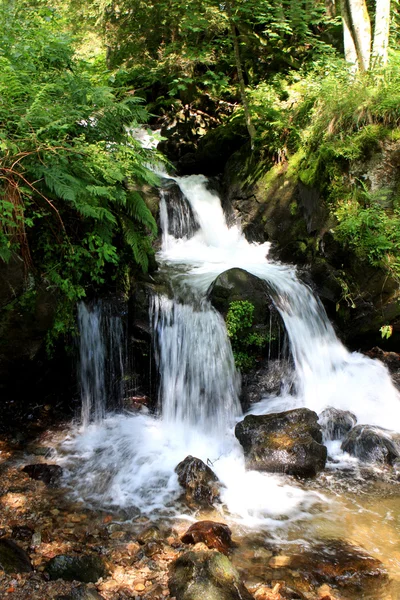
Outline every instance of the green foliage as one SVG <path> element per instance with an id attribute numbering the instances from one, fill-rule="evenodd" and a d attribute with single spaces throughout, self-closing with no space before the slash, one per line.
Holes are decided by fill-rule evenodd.
<path id="1" fill-rule="evenodd" d="M 380 329 L 381 335 L 383 339 L 389 339 L 391 336 L 393 332 L 393 327 L 390 325 L 383 325 Z"/>
<path id="2" fill-rule="evenodd" d="M 15 2 L 3 2 L 0 14 L 0 257 L 7 262 L 14 251 L 22 254 L 28 267 L 58 295 L 66 313 L 55 325 L 55 330 L 61 331 L 67 327 L 75 301 L 85 296 L 88 286 L 101 286 L 127 262 L 147 271 L 153 240 L 157 230 L 155 220 L 135 186 L 156 183 L 158 178 L 146 167 L 155 157 L 151 151 L 142 148 L 129 131 L 148 118 L 139 99 L 113 84 L 111 74 L 103 68 L 99 70 L 75 58 L 70 38 L 65 33 L 65 24 L 53 9 L 41 2 Z"/>
<path id="3" fill-rule="evenodd" d="M 248 301 L 234 301 L 230 303 L 226 319 L 227 332 L 231 342 L 236 365 L 241 371 L 247 371 L 254 367 L 257 354 L 259 353 L 269 340 L 268 336 L 260 333 L 252 329 L 254 318 L 254 305 Z"/>

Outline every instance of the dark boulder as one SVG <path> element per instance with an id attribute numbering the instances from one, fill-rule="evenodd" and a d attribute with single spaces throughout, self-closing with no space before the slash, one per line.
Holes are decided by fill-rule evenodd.
<path id="1" fill-rule="evenodd" d="M 326 466 L 327 448 L 321 444 L 322 436 L 317 414 L 305 407 L 284 412 L 258 416 L 250 415 L 236 425 L 235 434 L 244 449 L 246 464 L 248 469 L 263 471 L 285 473 L 301 477 L 313 477 Z"/>
<path id="2" fill-rule="evenodd" d="M 181 538 L 182 542 L 186 544 L 195 544 L 201 542 L 205 543 L 208 548 L 217 550 L 225 554 L 234 546 L 231 537 L 232 532 L 226 524 L 212 521 L 199 521 L 190 526 L 190 527 Z"/>
<path id="3" fill-rule="evenodd" d="M 357 419 L 355 415 L 349 411 L 340 410 L 333 407 L 327 407 L 319 416 L 319 422 L 321 426 L 324 440 L 336 440 L 343 439 L 348 433 L 357 423 Z"/>
<path id="4" fill-rule="evenodd" d="M 2 570 L 8 574 L 27 573 L 33 570 L 29 557 L 25 551 L 11 539 L 3 538 L 0 541 L 0 570 Z"/>
<path id="5" fill-rule="evenodd" d="M 209 291 L 210 301 L 218 311 L 225 315 L 229 311 L 229 306 L 232 301 L 246 300 L 251 302 L 254 306 L 255 324 L 260 325 L 269 325 L 269 310 L 271 303 L 267 285 L 264 281 L 242 269 L 238 268 L 232 268 L 219 275 L 213 283 Z"/>
<path id="6" fill-rule="evenodd" d="M 341 446 L 342 450 L 356 457 L 365 462 L 374 462 L 391 464 L 400 457 L 400 436 L 388 430 L 379 427 L 367 425 L 356 425 L 349 433 L 343 441 Z"/>
<path id="7" fill-rule="evenodd" d="M 69 581 L 79 581 L 85 583 L 95 583 L 100 577 L 104 577 L 108 571 L 104 562 L 101 557 L 93 554 L 91 555 L 60 555 L 56 556 L 49 561 L 46 566 L 46 572 L 48 573 L 50 580 L 54 580 L 61 579 Z"/>
<path id="8" fill-rule="evenodd" d="M 169 582 L 170 594 L 178 600 L 253 600 L 252 596 L 241 581 L 239 574 L 225 555 L 215 551 L 190 552 L 182 554 L 171 566 Z"/>
<path id="9" fill-rule="evenodd" d="M 185 499 L 188 505 L 192 507 L 198 506 L 205 507 L 211 507 L 214 503 L 219 501 L 220 497 L 220 490 L 221 484 L 215 474 L 204 462 L 199 459 L 189 455 L 182 461 L 178 464 L 175 470 L 178 476 L 179 484 L 185 489 Z"/>
<path id="10" fill-rule="evenodd" d="M 33 464 L 27 465 L 21 470 L 26 473 L 30 478 L 44 482 L 45 484 L 53 487 L 57 485 L 61 477 L 63 472 L 61 467 L 57 465 L 49 464 L 43 464 L 39 463 L 37 464 Z"/>

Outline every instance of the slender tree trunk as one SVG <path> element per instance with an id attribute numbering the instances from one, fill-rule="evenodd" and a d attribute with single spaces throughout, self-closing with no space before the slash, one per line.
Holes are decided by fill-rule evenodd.
<path id="1" fill-rule="evenodd" d="M 365 0 L 341 0 L 342 6 L 342 14 L 344 25 L 345 42 L 350 33 L 356 50 L 358 67 L 362 71 L 366 71 L 370 68 L 371 46 L 371 25 L 367 7 Z M 347 39 L 348 51 L 350 54 L 349 46 L 351 43 Z"/>
<path id="2" fill-rule="evenodd" d="M 246 124 L 251 142 L 251 148 L 254 149 L 254 144 L 256 135 L 256 131 L 251 119 L 251 116 L 246 94 L 242 67 L 240 55 L 239 43 L 235 25 L 232 15 L 232 7 L 229 1 L 225 3 L 227 11 L 230 26 L 233 43 L 236 67 L 240 89 L 240 93 L 244 111 Z"/>
<path id="3" fill-rule="evenodd" d="M 372 55 L 372 62 L 373 66 L 386 66 L 388 58 L 389 29 L 390 25 L 390 0 L 376 0 L 375 24 L 374 33 Z"/>
<path id="4" fill-rule="evenodd" d="M 359 67 L 356 47 L 353 39 L 351 19 L 347 2 L 346 0 L 341 0 L 340 4 L 341 10 L 342 20 L 343 26 L 344 44 L 345 60 L 351 65 L 350 70 L 353 73 L 357 72 Z"/>

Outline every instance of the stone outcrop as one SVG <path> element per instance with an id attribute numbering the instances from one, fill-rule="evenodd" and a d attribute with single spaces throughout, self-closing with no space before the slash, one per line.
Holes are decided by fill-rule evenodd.
<path id="1" fill-rule="evenodd" d="M 247 468 L 253 470 L 284 473 L 301 477 L 313 477 L 326 466 L 327 450 L 322 444 L 322 435 L 317 414 L 309 409 L 301 408 L 279 413 L 258 416 L 250 415 L 236 425 L 235 434 L 243 447 Z"/>

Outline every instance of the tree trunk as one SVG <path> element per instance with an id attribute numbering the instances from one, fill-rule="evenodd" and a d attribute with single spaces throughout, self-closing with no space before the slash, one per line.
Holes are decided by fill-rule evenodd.
<path id="1" fill-rule="evenodd" d="M 344 44 L 345 60 L 351 65 L 350 70 L 353 73 L 357 72 L 359 68 L 356 46 L 355 45 L 352 32 L 352 27 L 350 15 L 348 5 L 346 0 L 342 0 L 340 1 L 343 28 Z"/>
<path id="2" fill-rule="evenodd" d="M 226 6 L 233 43 L 235 60 L 240 90 L 240 93 L 244 111 L 246 124 L 251 142 L 251 149 L 254 149 L 254 144 L 256 135 L 256 131 L 251 119 L 251 116 L 246 94 L 240 55 L 239 43 L 235 25 L 232 15 L 231 3 L 226 1 Z"/>
<path id="3" fill-rule="evenodd" d="M 372 56 L 372 63 L 374 67 L 379 66 L 386 66 L 388 57 L 389 30 L 390 24 L 390 0 L 376 0 L 375 25 L 374 32 Z"/>
<path id="4" fill-rule="evenodd" d="M 371 49 L 371 25 L 367 7 L 365 0 L 342 0 L 342 8 L 345 7 L 341 14 L 348 15 L 343 17 L 343 21 L 347 23 L 345 30 L 345 36 L 350 33 L 356 50 L 358 66 L 359 70 L 363 71 L 367 71 L 370 65 Z"/>

